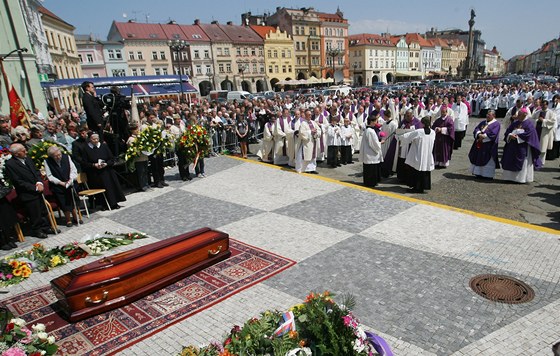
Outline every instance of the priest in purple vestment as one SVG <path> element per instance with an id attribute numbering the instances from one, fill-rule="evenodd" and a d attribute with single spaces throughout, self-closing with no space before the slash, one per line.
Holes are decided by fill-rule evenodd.
<path id="1" fill-rule="evenodd" d="M 495 118 L 497 113 L 493 110 L 489 110 L 486 117 L 486 120 L 481 121 L 474 130 L 473 134 L 475 139 L 469 153 L 469 159 L 472 165 L 471 168 L 472 173 L 478 178 L 487 179 L 493 179 L 495 174 L 495 169 L 500 167 L 498 157 L 498 152 L 499 134 L 501 126 L 499 122 Z"/>
<path id="2" fill-rule="evenodd" d="M 506 130 L 504 138 L 506 142 L 503 150 L 502 163 L 503 172 L 502 179 L 522 183 L 533 182 L 534 169 L 539 169 L 542 165 L 540 158 L 540 144 L 538 135 L 535 127 L 533 123 L 528 117 L 529 111 L 524 107 L 519 110 L 516 120 L 512 122 Z"/>
<path id="3" fill-rule="evenodd" d="M 442 105 L 440 112 L 440 117 L 434 121 L 432 128 L 436 133 L 434 148 L 434 159 L 436 168 L 444 168 L 448 167 L 452 155 L 455 136 L 454 123 L 453 119 L 448 114 L 448 106 Z"/>

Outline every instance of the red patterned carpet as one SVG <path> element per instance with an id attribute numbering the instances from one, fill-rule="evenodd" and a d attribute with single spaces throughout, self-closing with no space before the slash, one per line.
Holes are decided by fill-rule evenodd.
<path id="1" fill-rule="evenodd" d="M 43 323 L 47 325 L 47 331 L 56 337 L 60 354 L 106 355 L 119 351 L 225 299 L 246 288 L 270 277 L 295 264 L 295 262 L 269 252 L 230 239 L 230 247 L 232 254 L 230 258 L 126 306 L 73 324 L 68 323 L 57 314 L 56 299 L 49 285 L 2 301 L 2 304 L 11 310 L 14 315 L 22 318 L 29 323 Z"/>

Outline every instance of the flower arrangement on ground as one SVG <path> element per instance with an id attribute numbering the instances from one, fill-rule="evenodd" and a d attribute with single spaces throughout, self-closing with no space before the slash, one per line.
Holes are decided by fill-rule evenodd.
<path id="1" fill-rule="evenodd" d="M 0 354 L 3 356 L 18 356 L 29 355 L 33 356 L 48 355 L 54 355 L 59 348 L 55 343 L 55 337 L 47 334 L 45 324 L 38 324 L 32 325 L 31 328 L 27 327 L 25 320 L 18 318 L 13 318 L 9 317 L 9 321 L 1 331 L 0 338 Z"/>
<path id="2" fill-rule="evenodd" d="M 350 311 L 354 304 L 354 297 L 345 296 L 341 305 L 336 303 L 329 292 L 309 294 L 304 303 L 292 307 L 288 312 L 282 313 L 278 311 L 267 311 L 261 314 L 260 318 L 253 318 L 247 321 L 242 327 L 235 325 L 223 343 L 214 343 L 201 348 L 194 346 L 185 347 L 182 351 L 181 356 L 207 356 L 278 355 L 295 356 L 312 355 L 332 356 L 345 355 L 358 355 L 369 356 L 377 352 L 384 355 L 391 355 L 391 351 L 383 340 L 384 349 L 380 352 L 375 335 L 364 331 L 356 318 Z"/>
<path id="3" fill-rule="evenodd" d="M 0 262 L 0 286 L 6 286 L 18 284 L 29 277 L 32 273 L 32 269 L 29 263 L 15 260 L 5 261 Z"/>
<path id="4" fill-rule="evenodd" d="M 0 263 L 0 286 L 7 286 L 20 283 L 31 275 L 32 271 L 44 272 L 56 267 L 66 264 L 71 261 L 93 255 L 99 255 L 108 250 L 121 246 L 131 244 L 137 239 L 146 238 L 147 235 L 140 233 L 128 233 L 114 234 L 107 232 L 105 234 L 97 235 L 92 238 L 88 238 L 83 242 L 72 242 L 65 245 L 48 249 L 43 245 L 39 243 L 34 244 L 31 249 L 25 251 L 21 251 L 6 257 Z"/>
<path id="5" fill-rule="evenodd" d="M 5 165 L 7 160 L 11 159 L 12 156 L 8 148 L 0 146 L 0 185 L 7 187 L 12 187 L 12 184 L 7 177 L 5 171 Z"/>
<path id="6" fill-rule="evenodd" d="M 209 153 L 210 147 L 210 138 L 207 130 L 203 126 L 197 125 L 189 125 L 176 143 L 176 147 L 177 151 L 180 151 L 185 155 L 188 162 L 196 162 L 199 157 L 203 157 Z"/>
<path id="7" fill-rule="evenodd" d="M 127 163 L 129 170 L 134 171 L 134 160 L 139 157 L 142 153 L 148 156 L 153 154 L 162 155 L 166 153 L 166 151 L 173 148 L 173 137 L 166 132 L 151 126 L 149 126 L 143 129 L 139 135 L 127 149 L 125 156 L 125 160 Z"/>
<path id="8" fill-rule="evenodd" d="M 48 157 L 47 152 L 48 148 L 55 145 L 59 147 L 62 153 L 68 155 L 69 153 L 66 147 L 58 143 L 51 141 L 42 141 L 31 147 L 28 153 L 28 155 L 33 161 L 37 169 L 42 172 L 44 171 L 44 162 Z"/>

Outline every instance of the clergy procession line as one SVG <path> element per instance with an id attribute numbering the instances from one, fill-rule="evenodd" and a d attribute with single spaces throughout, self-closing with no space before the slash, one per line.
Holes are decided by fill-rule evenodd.
<path id="1" fill-rule="evenodd" d="M 560 112 L 560 94 L 557 86 L 543 92 L 539 89 L 529 90 L 524 87 L 518 92 L 500 88 L 505 93 L 496 95 L 473 92 L 464 87 L 456 88 L 454 92 L 438 95 L 408 93 L 399 97 L 391 93 L 378 93 L 332 97 L 306 100 L 294 109 L 293 116 L 287 106 L 273 114 L 261 109 L 262 114 L 268 114 L 268 122 L 264 125 L 262 145 L 257 154 L 262 161 L 295 168 L 296 172 L 317 174 L 316 168 L 318 163 L 325 162 L 328 167 L 334 168 L 353 163 L 352 154 L 358 152 L 358 159 L 363 165 L 364 186 L 374 187 L 383 179 L 396 173 L 399 182 L 408 185 L 413 193 L 422 193 L 431 187 L 431 170 L 448 168 L 454 150 L 458 150 L 467 131 L 471 113 L 486 117 L 472 130 L 475 140 L 468 154 L 472 174 L 481 179 L 494 179 L 497 168 L 503 168 L 503 180 L 521 183 L 534 181 L 534 170 L 543 166 L 548 151 L 549 159 L 557 159 L 560 137 L 560 126 L 555 118 Z M 499 160 L 498 151 L 501 127 L 505 127 L 503 156 Z M 512 107 L 502 111 L 500 106 L 507 101 L 516 103 Z M 506 113 L 503 122 L 497 121 L 497 113 Z M 552 110 L 548 108 L 549 102 L 545 97 L 551 97 L 554 102 Z"/>
<path id="2" fill-rule="evenodd" d="M 193 165 L 195 176 L 205 178 L 204 157 L 239 151 L 242 158 L 248 158 L 250 143 L 261 143 L 257 154 L 263 162 L 292 167 L 299 173 L 317 174 L 317 165 L 323 163 L 332 169 L 354 163 L 354 153 L 363 167 L 363 182 L 366 187 L 375 187 L 380 181 L 393 175 L 413 193 L 421 193 L 431 188 L 431 171 L 449 167 L 454 150 L 459 150 L 468 130 L 470 116 L 485 117 L 472 131 L 475 140 L 468 153 L 472 174 L 481 179 L 494 179 L 497 169 L 502 168 L 504 180 L 522 183 L 533 182 L 535 169 L 559 157 L 560 141 L 560 84 L 466 85 L 444 88 L 385 90 L 358 89 L 347 93 L 324 95 L 320 91 L 303 94 L 282 92 L 269 99 L 261 98 L 221 103 L 204 99 L 187 104 L 157 102 L 138 105 L 139 121 L 134 121 L 130 106 L 115 88 L 116 105 L 106 114 L 91 82 L 84 82 L 84 112 L 66 111 L 57 116 L 50 111 L 46 117 L 39 112 L 31 115 L 31 134 L 22 126 L 11 129 L 9 117 L 0 116 L 0 146 L 10 148 L 2 150 L 2 194 L 0 200 L 3 218 L 0 248 L 7 250 L 15 247 L 15 226 L 18 220 L 13 207 L 14 200 L 21 202 L 18 214 L 26 214 L 29 221 L 28 234 L 41 238 L 56 231 L 47 222 L 42 200 L 47 190 L 64 212 L 67 226 L 82 222 L 76 214 L 75 181 L 79 175 L 89 180 L 89 188 L 105 189 L 105 198 L 100 198 L 99 205 L 108 209 L 119 209 L 119 203 L 126 200 L 119 177 L 128 173 L 139 192 L 157 188 L 167 186 L 164 166 L 178 165 L 180 178 L 184 181 L 193 179 L 188 165 Z M 132 147 L 135 154 L 129 165 L 119 164 Z M 502 138 L 504 142 L 502 157 L 498 158 L 498 147 Z M 143 135 L 149 146 L 136 145 Z M 61 149 L 46 149 L 49 141 Z M 34 152 L 41 157 L 28 157 L 27 151 Z M 36 146 L 41 146 L 45 152 L 37 154 Z M 45 166 L 45 176 L 41 177 L 40 166 Z"/>

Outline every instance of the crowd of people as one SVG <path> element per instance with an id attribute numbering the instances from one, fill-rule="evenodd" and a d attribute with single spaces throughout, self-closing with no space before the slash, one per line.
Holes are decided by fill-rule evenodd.
<path id="1" fill-rule="evenodd" d="M 472 172 L 480 180 L 495 178 L 496 169 L 502 168 L 502 179 L 520 183 L 533 182 L 535 169 L 560 156 L 560 84 L 474 85 L 442 88 L 389 90 L 357 90 L 345 96 L 302 95 L 279 93 L 273 98 L 237 101 L 223 103 L 201 99 L 189 103 L 159 102 L 139 104 L 137 120 L 132 117 L 130 106 L 123 97 L 107 113 L 91 82 L 83 82 L 83 112 L 72 110 L 44 116 L 38 111 L 31 113 L 31 129 L 21 126 L 11 128 L 9 119 L 2 115 L 0 127 L 0 146 L 9 147 L 13 157 L 6 163 L 6 172 L 27 212 L 30 222 L 30 235 L 42 238 L 53 232 L 44 219 L 44 208 L 39 206 L 44 184 L 48 183 L 64 211 L 67 227 L 77 222 L 74 181 L 79 173 L 85 173 L 91 188 L 106 189 L 108 208 L 115 209 L 126 199 L 115 170 L 125 151 L 147 127 L 156 128 L 164 136 L 179 139 L 188 126 L 199 125 L 207 130 L 211 147 L 208 156 L 238 152 L 243 159 L 250 154 L 249 143 L 260 143 L 257 155 L 263 162 L 293 167 L 297 173 L 318 174 L 317 165 L 333 168 L 354 163 L 355 156 L 363 166 L 364 185 L 374 187 L 383 180 L 393 175 L 413 192 L 420 193 L 431 188 L 431 170 L 449 167 L 454 151 L 460 150 L 464 136 L 472 131 L 474 142 L 468 153 Z M 181 151 L 164 153 L 144 152 L 134 159 L 137 191 L 143 191 L 167 186 L 164 166 L 178 164 L 180 178 L 185 181 L 204 176 L 204 155 L 191 162 Z M 56 142 L 68 152 L 53 147 L 45 164 L 45 180 L 41 176 L 25 153 L 33 146 L 44 141 Z M 12 248 L 14 240 L 8 227 L 2 225 L 3 239 L 0 243 L 2 249 Z M 468 118 L 477 117 L 483 118 L 473 129 Z M 498 147 L 503 140 L 504 144 L 502 157 L 498 155 Z M 3 196 L 0 207 L 7 210 Z M 194 166 L 194 176 L 190 173 L 189 164 Z M 115 88 L 115 98 L 120 95 Z"/>

